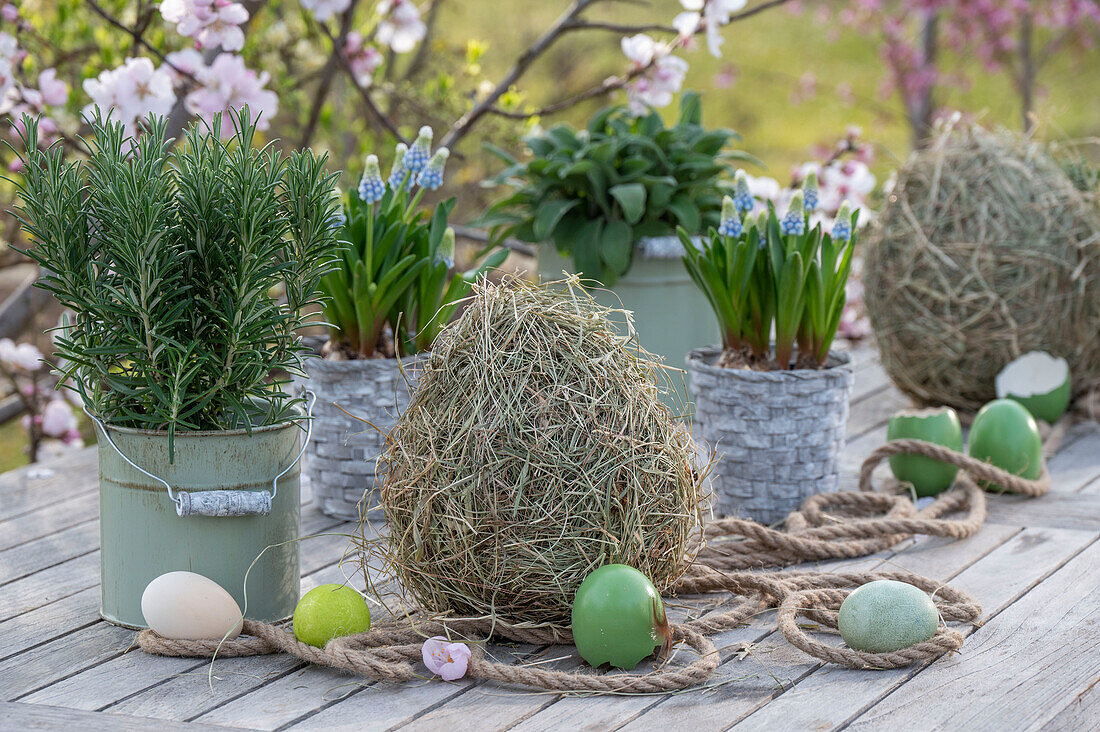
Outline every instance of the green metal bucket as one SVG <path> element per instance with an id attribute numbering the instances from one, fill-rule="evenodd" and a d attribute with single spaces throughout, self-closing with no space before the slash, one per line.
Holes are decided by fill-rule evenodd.
<path id="1" fill-rule="evenodd" d="M 292 422 L 246 430 L 177 433 L 174 438 L 174 460 L 170 463 L 167 432 L 109 427 L 100 431 L 99 449 L 101 550 L 101 616 L 111 623 L 134 628 L 147 627 L 139 603 L 149 581 L 169 571 L 186 570 L 206 576 L 229 591 L 249 619 L 272 621 L 291 616 L 299 599 L 300 565 L 298 539 L 300 531 L 300 487 L 298 463 L 303 428 Z M 197 503 L 207 491 L 233 491 L 229 494 L 206 494 L 206 498 L 228 495 L 266 501 L 276 480 L 267 515 L 226 516 L 180 515 L 176 499 L 194 497 Z M 243 588 L 247 571 L 247 604 Z"/>
<path id="2" fill-rule="evenodd" d="M 606 307 L 627 309 L 633 312 L 635 329 L 641 346 L 652 353 L 663 357 L 665 366 L 683 370 L 687 354 L 694 349 L 710 345 L 720 340 L 716 319 L 703 293 L 692 280 L 679 256 L 646 256 L 636 250 L 631 268 L 610 290 L 596 289 L 589 290 L 596 301 Z M 544 281 L 561 279 L 563 269 L 572 273 L 576 269 L 572 261 L 561 256 L 551 243 L 538 246 L 538 272 Z M 672 393 L 664 401 L 677 413 L 690 403 L 690 391 L 686 389 L 687 373 L 669 371 L 667 375 Z"/>

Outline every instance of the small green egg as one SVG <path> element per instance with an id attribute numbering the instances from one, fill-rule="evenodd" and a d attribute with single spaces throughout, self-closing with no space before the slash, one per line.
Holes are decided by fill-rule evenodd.
<path id="1" fill-rule="evenodd" d="M 662 644 L 668 632 L 662 601 L 651 581 L 635 568 L 620 564 L 611 564 L 599 568 L 588 575 L 578 588 L 572 607 L 572 630 L 576 647 L 582 658 L 594 667 L 606 663 L 619 668 L 630 670 Z"/>
<path id="2" fill-rule="evenodd" d="M 294 612 L 292 621 L 294 634 L 299 641 L 321 648 L 334 638 L 364 632 L 370 629 L 371 618 L 369 609 L 363 597 L 351 587 L 338 584 L 323 584 L 307 592 L 300 600 Z"/>
<path id="3" fill-rule="evenodd" d="M 998 399 L 988 403 L 979 410 L 971 427 L 969 450 L 970 456 L 989 463 L 1010 473 L 1032 480 L 1037 479 L 1042 471 L 1042 440 L 1035 420 L 1025 407 L 1015 401 L 1007 399 Z M 983 486 L 988 490 L 1001 488 L 982 481 Z"/>
<path id="4" fill-rule="evenodd" d="M 939 624 L 938 612 L 932 600 L 924 591 L 908 583 L 892 580 L 876 580 L 858 587 L 845 598 L 839 610 L 838 625 L 841 636 L 850 648 L 861 651 L 881 653 L 895 651 L 930 639 L 935 633 Z"/>
<path id="5" fill-rule="evenodd" d="M 897 413 L 889 420 L 887 440 L 908 439 L 917 439 L 937 444 L 961 452 L 963 447 L 962 430 L 956 411 L 948 407 L 938 409 L 910 410 Z M 897 480 L 912 484 L 918 496 L 930 496 L 938 494 L 951 486 L 958 472 L 958 467 L 921 455 L 900 454 L 889 457 L 889 465 Z"/>

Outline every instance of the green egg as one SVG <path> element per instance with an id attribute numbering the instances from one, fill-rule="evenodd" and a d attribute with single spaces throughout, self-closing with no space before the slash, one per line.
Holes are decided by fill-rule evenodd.
<path id="1" fill-rule="evenodd" d="M 999 399 L 990 402 L 980 409 L 971 427 L 969 450 L 970 456 L 990 463 L 1010 473 L 1032 480 L 1037 479 L 1042 471 L 1042 440 L 1035 420 L 1025 407 L 1015 401 L 1007 399 Z M 984 481 L 982 486 L 988 489 L 1004 489 Z"/>
<path id="2" fill-rule="evenodd" d="M 963 447 L 961 424 L 955 411 L 947 406 L 937 409 L 913 410 L 900 412 L 890 418 L 887 435 L 887 440 L 908 439 L 917 439 L 937 444 L 961 452 Z M 925 456 L 904 454 L 891 456 L 888 461 L 896 480 L 912 484 L 918 496 L 930 496 L 940 493 L 951 486 L 958 472 L 958 467 Z"/>
<path id="3" fill-rule="evenodd" d="M 611 564 L 599 568 L 588 575 L 578 588 L 572 607 L 572 630 L 575 644 L 581 657 L 594 667 L 606 663 L 619 668 L 630 670 L 662 644 L 668 632 L 662 601 L 653 584 L 645 575 L 633 568 L 622 564 Z"/>
<path id="4" fill-rule="evenodd" d="M 300 600 L 294 612 L 292 623 L 295 637 L 301 642 L 321 648 L 334 638 L 364 632 L 370 629 L 371 618 L 369 609 L 363 597 L 350 586 L 335 584 L 323 584 L 309 591 Z"/>
<path id="5" fill-rule="evenodd" d="M 935 633 L 939 624 L 938 612 L 932 600 L 924 591 L 908 583 L 892 580 L 876 580 L 858 587 L 845 598 L 839 610 L 838 625 L 841 636 L 851 649 L 869 652 L 892 652 L 930 639 Z"/>

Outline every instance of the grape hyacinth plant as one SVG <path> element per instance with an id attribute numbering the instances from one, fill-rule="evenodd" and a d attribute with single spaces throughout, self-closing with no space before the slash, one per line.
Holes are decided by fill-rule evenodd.
<path id="1" fill-rule="evenodd" d="M 805 199 L 816 197 L 816 181 L 807 176 L 808 188 L 795 192 L 785 213 L 779 218 L 772 203 L 755 217 L 742 215 L 746 208 L 736 197 L 745 176 L 739 171 L 735 178 L 735 194 L 724 198 L 720 227 L 710 230 L 701 247 L 691 246 L 691 235 L 681 227 L 677 232 L 685 246 L 684 263 L 693 279 L 705 294 L 719 322 L 723 348 L 722 364 L 784 370 L 793 367 L 824 368 L 845 304 L 845 290 L 856 242 L 855 231 L 859 213 L 844 201 L 829 232 L 824 232 L 821 223 L 810 226 L 811 211 Z M 771 345 L 774 331 L 774 351 Z"/>
<path id="2" fill-rule="evenodd" d="M 342 217 L 337 219 L 337 238 L 343 243 L 336 268 L 323 278 L 320 286 L 327 297 L 325 317 L 330 326 L 329 352 L 353 358 L 389 357 L 416 353 L 430 349 L 441 327 L 445 325 L 478 276 L 503 263 L 508 250 L 498 250 L 473 269 L 453 275 L 455 237 L 447 221 L 456 201 L 452 198 L 438 204 L 429 216 L 420 206 L 425 193 L 443 186 L 447 147 L 431 151 L 432 129 L 424 126 L 411 147 L 398 143 L 389 177 L 383 181 L 377 155 L 368 155 L 356 194 L 346 196 L 342 202 Z"/>

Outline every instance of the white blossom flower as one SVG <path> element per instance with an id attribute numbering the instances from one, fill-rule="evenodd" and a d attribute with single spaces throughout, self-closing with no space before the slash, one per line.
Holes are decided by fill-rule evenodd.
<path id="1" fill-rule="evenodd" d="M 350 0 L 300 0 L 302 7 L 311 12 L 318 22 L 323 22 L 334 16 L 344 12 L 350 6 Z"/>
<path id="2" fill-rule="evenodd" d="M 69 87 L 65 82 L 56 78 L 56 69 L 52 68 L 47 68 L 40 73 L 38 79 L 38 90 L 41 96 L 42 102 L 47 105 L 57 106 L 66 104 L 69 96 Z"/>
<path id="3" fill-rule="evenodd" d="M 278 109 L 278 98 L 275 92 L 265 88 L 270 76 L 266 72 L 258 73 L 247 68 L 239 55 L 224 53 L 218 55 L 210 65 L 199 70 L 196 75 L 201 86 L 188 94 L 184 101 L 188 111 L 208 121 L 212 120 L 215 114 L 248 106 L 258 129 L 266 130 Z M 232 125 L 223 125 L 223 134 L 229 135 L 233 133 Z"/>
<path id="4" fill-rule="evenodd" d="M 84 108 L 84 114 L 90 116 L 94 107 L 98 106 L 105 115 L 110 110 L 116 110 L 115 118 L 123 124 L 128 134 L 136 134 L 138 122 L 149 115 L 167 116 L 176 100 L 171 76 L 163 67 L 156 69 L 148 58 L 127 58 L 122 66 L 101 72 L 97 78 L 84 80 L 83 88 L 93 101 Z"/>
<path id="5" fill-rule="evenodd" d="M 624 54 L 636 68 L 643 68 L 649 66 L 652 62 L 657 50 L 657 43 L 649 36 L 645 34 L 637 34 L 630 37 L 623 37 L 621 41 L 621 47 Z"/>
<path id="6" fill-rule="evenodd" d="M 746 6 L 748 0 L 680 0 L 686 11 L 676 16 L 673 23 L 682 38 L 687 38 L 697 32 L 700 25 L 704 26 L 709 52 L 716 57 L 721 57 L 721 46 L 724 41 L 721 35 L 721 27 L 730 23 L 731 15 Z"/>
<path id="7" fill-rule="evenodd" d="M 71 406 L 61 398 L 55 398 L 49 402 L 43 410 L 41 416 L 41 426 L 43 433 L 51 437 L 62 438 L 77 430 L 78 425 L 76 417 Z"/>
<path id="8" fill-rule="evenodd" d="M 161 15 L 167 22 L 176 24 L 176 31 L 182 35 L 194 38 L 198 47 L 220 47 L 228 52 L 243 48 L 244 35 L 240 25 L 247 21 L 249 16 L 248 12 L 241 3 L 230 0 L 163 0 L 160 6 Z"/>
<path id="9" fill-rule="evenodd" d="M 628 100 L 631 110 L 636 114 L 643 114 L 648 107 L 665 107 L 672 103 L 674 94 L 681 90 L 688 68 L 687 62 L 677 56 L 663 55 L 657 58 L 648 72 L 634 81 L 628 90 Z"/>
<path id="10" fill-rule="evenodd" d="M 199 51 L 193 48 L 187 48 L 182 50 L 167 54 L 165 67 L 175 83 L 181 83 L 187 75 L 194 77 L 205 67 L 203 56 Z"/>
<path id="11" fill-rule="evenodd" d="M 38 370 L 44 365 L 42 353 L 31 343 L 24 343 L 16 344 L 9 338 L 2 338 L 0 342 L 0 362 L 6 367 L 22 371 L 33 372 Z"/>
<path id="12" fill-rule="evenodd" d="M 388 46 L 396 53 L 404 53 L 410 51 L 426 36 L 427 28 L 421 19 L 420 10 L 409 0 L 382 0 L 377 7 L 378 13 L 383 16 L 377 28 L 376 37 L 379 42 Z"/>

